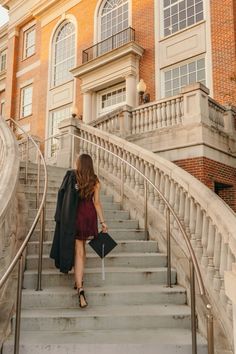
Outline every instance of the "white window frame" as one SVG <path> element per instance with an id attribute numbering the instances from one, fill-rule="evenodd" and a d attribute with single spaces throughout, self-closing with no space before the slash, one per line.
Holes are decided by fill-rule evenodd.
<path id="1" fill-rule="evenodd" d="M 101 106 L 102 106 L 102 96 L 106 94 L 111 93 L 120 89 L 121 89 L 125 88 L 125 98 L 127 94 L 126 90 L 126 83 L 124 82 L 125 83 L 118 84 L 101 91 L 100 90 L 97 94 L 97 110 L 98 116 L 100 116 L 112 111 L 113 110 L 125 104 L 126 102 L 126 100 L 121 102 L 117 104 L 115 104 L 103 109 Z"/>
<path id="2" fill-rule="evenodd" d="M 28 117 L 32 115 L 33 97 L 33 87 L 32 83 L 21 88 L 20 95 L 20 118 L 22 119 Z M 27 89 L 31 88 L 31 102 L 26 104 L 24 104 L 25 97 L 24 96 L 25 93 Z M 24 112 L 25 107 L 28 107 L 26 106 L 30 106 L 30 110 L 28 114 L 25 115 Z"/>
<path id="3" fill-rule="evenodd" d="M 76 27 L 74 23 L 74 22 L 69 19 L 66 19 L 66 20 L 60 23 L 55 32 L 52 41 L 52 46 L 51 44 L 52 49 L 51 62 L 51 67 L 50 65 L 51 71 L 50 76 L 51 78 L 50 83 L 51 81 L 50 87 L 53 88 L 64 84 L 68 82 L 73 80 L 73 76 L 72 73 L 70 78 L 68 73 L 68 77 L 63 81 L 58 83 L 55 83 L 55 70 L 56 66 L 60 64 L 60 63 L 56 63 L 55 65 L 55 49 L 57 42 L 56 42 L 58 34 L 63 26 L 68 23 L 72 24 L 74 27 L 74 35 L 75 39 L 74 44 L 74 56 L 67 58 L 67 60 L 73 58 L 74 58 L 74 67 L 76 64 L 76 57 L 77 49 L 76 44 L 77 40 L 76 31 Z M 64 59 L 61 63 L 62 63 L 65 61 Z"/>
<path id="4" fill-rule="evenodd" d="M 205 2 L 206 1 L 202 0 L 203 4 L 203 19 L 193 23 L 193 24 L 187 26 L 182 28 L 183 29 L 178 29 L 178 30 L 167 35 L 164 34 L 164 19 L 165 21 L 164 14 L 164 0 L 160 0 L 160 9 L 161 31 L 161 38 L 168 38 L 168 37 L 176 34 L 200 23 L 203 21 L 205 21 L 206 14 L 205 9 Z M 183 0 L 177 0 L 176 4 L 180 3 Z M 186 20 L 188 18 L 187 16 Z M 175 5 L 174 3 L 173 6 Z M 195 13 L 194 16 L 196 15 Z M 170 7 L 172 7 L 171 5 Z"/>
<path id="5" fill-rule="evenodd" d="M 6 70 L 7 60 L 7 49 L 5 49 L 1 51 L 0 54 L 0 72 L 2 72 Z M 2 67 L 3 63 L 3 57 L 5 57 L 4 61 L 5 65 L 3 69 Z"/>
<path id="6" fill-rule="evenodd" d="M 165 85 L 165 73 L 176 68 L 178 68 L 187 64 L 198 61 L 198 60 L 205 59 L 205 84 L 207 87 L 207 65 L 206 56 L 204 55 L 200 55 L 196 57 L 195 57 L 185 60 L 173 65 L 167 67 L 161 70 L 161 98 L 171 97 L 173 95 L 169 96 L 166 96 Z"/>
<path id="7" fill-rule="evenodd" d="M 35 54 L 36 52 L 36 26 L 34 25 L 24 31 L 23 38 L 23 60 L 28 58 Z M 28 35 L 33 32 L 34 32 L 34 41 L 32 45 L 28 46 L 27 47 L 27 43 Z M 26 52 L 31 48 L 33 48 L 33 52 L 29 54 Z"/>
<path id="8" fill-rule="evenodd" d="M 49 112 L 49 119 L 48 132 L 48 136 L 49 138 L 55 134 L 57 133 L 57 131 L 53 132 L 52 133 L 53 127 L 53 113 L 64 110 L 68 108 L 69 108 L 70 112 L 68 117 L 65 117 L 61 120 L 63 120 L 70 117 L 71 116 L 72 108 L 72 103 L 61 106 L 54 109 Z M 51 158 L 55 156 L 53 153 L 53 143 L 57 148 L 58 143 L 56 139 L 54 138 L 48 140 L 47 153 L 49 158 Z"/>

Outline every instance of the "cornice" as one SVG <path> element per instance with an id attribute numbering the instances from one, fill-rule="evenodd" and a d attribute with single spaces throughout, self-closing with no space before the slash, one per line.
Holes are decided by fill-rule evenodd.
<path id="1" fill-rule="evenodd" d="M 52 7 L 56 4 L 58 5 L 59 1 L 60 2 L 62 1 L 54 0 L 42 0 L 44 1 L 40 1 L 39 4 L 35 5 L 31 10 L 32 15 L 36 17 L 37 16 L 39 16 L 47 10 Z"/>

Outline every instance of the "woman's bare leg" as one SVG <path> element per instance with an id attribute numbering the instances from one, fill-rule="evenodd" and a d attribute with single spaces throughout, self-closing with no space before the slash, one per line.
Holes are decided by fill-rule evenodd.
<path id="1" fill-rule="evenodd" d="M 81 288 L 82 287 L 82 283 L 84 270 L 86 254 L 85 249 L 85 241 L 76 239 L 75 246 L 75 263 L 74 267 L 75 277 L 75 281 L 77 288 Z"/>

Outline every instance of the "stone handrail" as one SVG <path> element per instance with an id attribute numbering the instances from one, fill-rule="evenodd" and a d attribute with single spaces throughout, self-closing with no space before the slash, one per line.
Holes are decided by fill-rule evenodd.
<path id="1" fill-rule="evenodd" d="M 204 283 L 213 304 L 223 322 L 225 333 L 232 333 L 232 304 L 225 294 L 225 287 L 224 272 L 230 270 L 236 258 L 236 215 L 216 194 L 191 175 L 173 163 L 157 155 L 121 138 L 95 128 L 76 121 L 72 124 L 65 121 L 61 124 L 60 129 L 63 134 L 74 125 L 74 132 L 89 141 L 97 143 L 124 158 L 144 174 L 162 192 L 166 199 L 174 209 L 188 234 L 199 263 L 202 272 Z M 125 167 L 125 184 L 141 197 L 144 193 L 143 180 L 131 168 Z M 105 152 L 101 152 L 100 163 L 104 170 L 111 173 L 119 178 L 121 173 L 121 168 L 119 160 Z M 149 205 L 157 209 L 164 214 L 164 204 L 153 189 L 149 187 L 148 198 Z M 79 146 L 80 152 L 89 151 L 95 160 L 97 151 L 93 148 L 89 149 L 87 142 Z"/>

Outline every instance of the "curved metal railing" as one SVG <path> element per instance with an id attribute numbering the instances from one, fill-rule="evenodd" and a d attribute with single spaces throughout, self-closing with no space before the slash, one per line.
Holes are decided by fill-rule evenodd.
<path id="1" fill-rule="evenodd" d="M 38 209 L 37 213 L 28 233 L 25 238 L 21 246 L 8 267 L 8 268 L 0 280 L 0 290 L 8 279 L 16 265 L 18 262 L 18 276 L 17 293 L 16 316 L 15 329 L 14 350 L 14 354 L 19 354 L 20 327 L 21 305 L 22 294 L 23 274 L 23 258 L 26 247 L 33 233 L 38 222 L 40 217 L 41 217 L 40 233 L 39 255 L 38 271 L 38 275 L 42 273 L 42 259 L 41 255 L 42 253 L 42 249 L 40 245 L 43 245 L 44 230 L 45 216 L 45 206 L 48 180 L 47 175 L 47 169 L 43 154 L 37 144 L 34 140 L 17 122 L 12 119 L 9 119 L 10 125 L 14 124 L 19 129 L 27 136 L 27 146 L 30 140 L 38 153 L 38 166 L 40 166 L 42 160 L 44 172 L 45 179 L 42 199 Z M 37 288 L 36 290 L 41 290 L 41 277 L 38 277 Z M 27 177 L 28 156 L 26 156 L 26 175 Z M 40 170 L 38 167 L 38 178 L 39 176 Z M 39 177 L 38 182 L 39 184 Z"/>
<path id="2" fill-rule="evenodd" d="M 165 204 L 166 208 L 166 220 L 167 242 L 167 286 L 171 288 L 171 243 L 170 220 L 170 215 L 172 215 L 177 224 L 182 235 L 189 253 L 189 257 L 185 254 L 189 261 L 190 265 L 191 315 L 192 341 L 192 354 L 197 354 L 197 340 L 196 336 L 197 332 L 196 311 L 195 275 L 199 287 L 199 291 L 207 312 L 207 328 L 208 350 L 208 354 L 214 354 L 213 323 L 212 307 L 208 300 L 203 280 L 198 262 L 194 251 L 185 229 L 177 214 L 164 195 L 151 180 L 146 177 L 144 173 L 143 173 L 130 163 L 123 158 L 113 152 L 98 144 L 87 139 L 69 132 L 58 134 L 56 134 L 44 140 L 43 143 L 46 143 L 52 139 L 58 139 L 62 137 L 69 136 L 72 138 L 71 149 L 71 167 L 73 167 L 74 161 L 74 153 L 75 139 L 91 144 L 92 146 L 96 148 L 97 164 L 97 174 L 99 174 L 99 151 L 103 151 L 120 160 L 121 166 L 121 199 L 123 199 L 124 191 L 124 166 L 125 164 L 135 171 L 138 175 L 142 177 L 144 181 L 144 218 L 145 232 L 147 236 L 148 226 L 147 220 L 148 206 L 147 195 L 148 185 L 152 187 Z M 40 248 L 44 248 L 42 244 Z"/>

